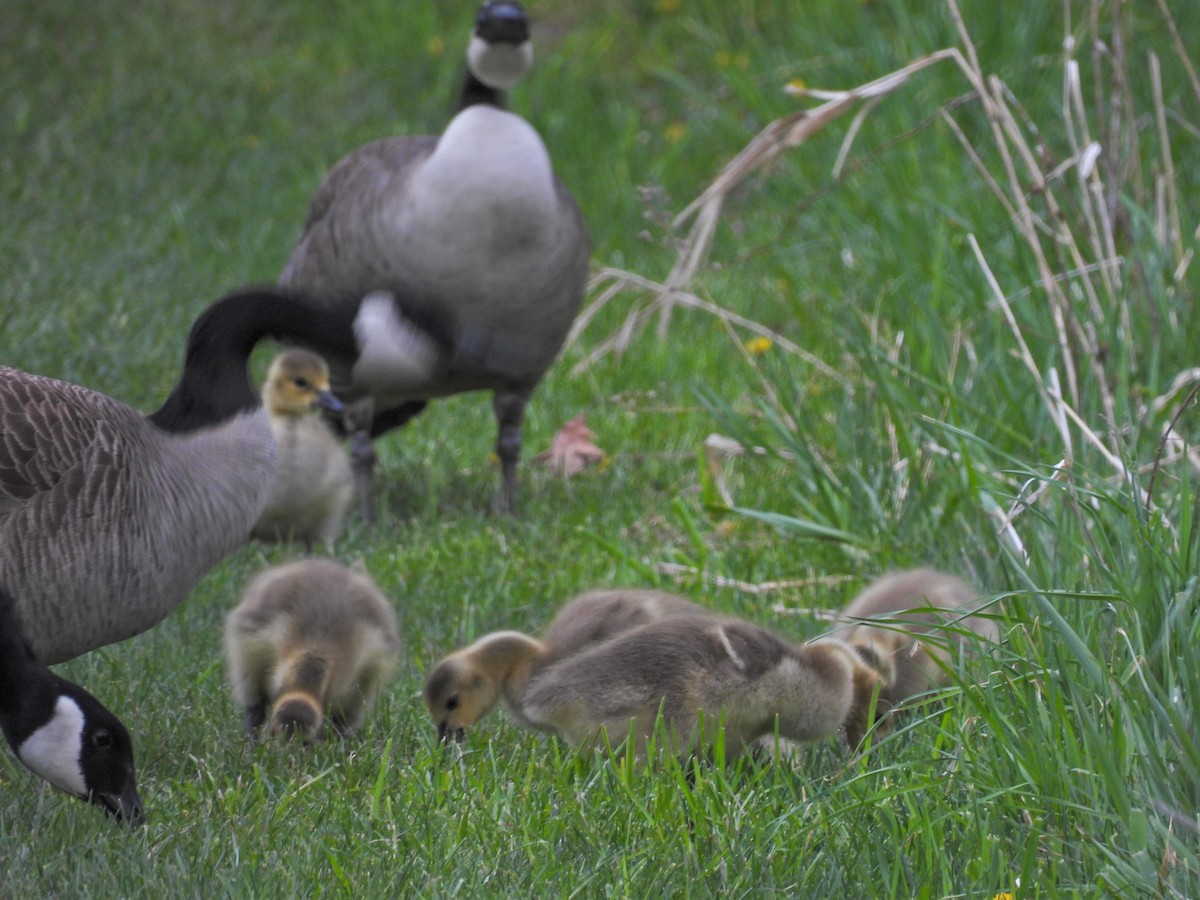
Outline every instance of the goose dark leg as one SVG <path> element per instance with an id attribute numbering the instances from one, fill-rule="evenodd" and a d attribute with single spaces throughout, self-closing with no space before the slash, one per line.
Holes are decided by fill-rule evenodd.
<path id="1" fill-rule="evenodd" d="M 528 392 L 497 391 L 493 397 L 493 406 L 498 424 L 498 435 L 495 450 L 501 465 L 501 487 L 495 498 L 493 505 L 497 512 L 515 516 L 517 511 L 516 494 L 517 466 L 521 450 L 521 432 L 524 413 L 529 397 Z"/>
<path id="2" fill-rule="evenodd" d="M 377 457 L 373 447 L 373 439 L 388 431 L 400 427 L 425 409 L 427 401 L 411 401 L 375 414 L 373 398 L 366 397 L 350 405 L 345 415 L 342 427 L 349 436 L 351 461 L 356 491 L 367 528 L 373 527 L 377 517 L 374 491 L 372 487 L 374 469 Z"/>
<path id="3" fill-rule="evenodd" d="M 376 460 L 370 432 L 374 418 L 374 404 L 372 398 L 366 397 L 350 405 L 345 413 L 344 427 L 350 438 L 350 456 L 356 491 L 364 523 L 369 531 L 376 522 L 376 506 L 372 488 L 373 472 Z"/>

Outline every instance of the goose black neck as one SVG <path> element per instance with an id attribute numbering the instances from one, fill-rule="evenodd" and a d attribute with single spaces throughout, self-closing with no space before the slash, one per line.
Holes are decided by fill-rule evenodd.
<path id="1" fill-rule="evenodd" d="M 468 70 L 459 98 L 456 112 L 460 112 L 474 105 L 491 105 L 502 109 L 506 108 L 505 92 L 496 88 L 484 84 L 481 80 Z"/>
<path id="2" fill-rule="evenodd" d="M 45 704 L 52 709 L 54 699 L 42 696 L 51 693 L 55 677 L 36 660 L 24 637 L 24 633 L 16 614 L 15 601 L 4 588 L 0 588 L 0 726 L 5 736 L 14 747 L 19 746 L 31 730 L 27 727 L 25 710 Z"/>
<path id="3" fill-rule="evenodd" d="M 153 424 L 167 432 L 186 433 L 217 425 L 239 414 L 257 409 L 261 402 L 248 374 L 248 360 L 256 344 L 267 337 L 304 343 L 323 355 L 354 356 L 353 318 L 357 311 L 352 304 L 321 309 L 275 287 L 240 290 L 213 303 L 195 322 L 189 335 L 181 378 L 161 408 L 148 417 Z"/>

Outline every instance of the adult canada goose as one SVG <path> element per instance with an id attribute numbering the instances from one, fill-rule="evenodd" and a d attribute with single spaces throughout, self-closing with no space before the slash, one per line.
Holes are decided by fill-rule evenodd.
<path id="1" fill-rule="evenodd" d="M 524 75 L 533 60 L 528 21 L 520 3 L 492 0 L 479 8 L 467 55 L 467 74 L 457 113 L 440 136 L 397 136 L 375 141 L 350 152 L 329 171 L 313 197 L 302 234 L 280 276 L 280 282 L 330 306 L 362 305 L 356 328 L 366 347 L 362 356 L 329 357 L 335 392 L 346 400 L 369 398 L 374 417 L 356 444 L 355 462 L 368 482 L 373 461 L 369 439 L 406 423 L 433 398 L 477 390 L 492 391 L 502 483 L 496 507 L 514 513 L 523 415 L 530 396 L 559 353 L 582 302 L 588 270 L 589 233 L 574 199 L 554 174 L 548 152 L 536 130 L 525 119 L 503 108 L 503 93 Z"/>
<path id="2" fill-rule="evenodd" d="M 531 680 L 523 699 L 522 713 L 533 725 L 555 731 L 579 749 L 600 746 L 607 740 L 616 746 L 632 733 L 635 753 L 645 755 L 660 713 L 665 726 L 670 751 L 684 757 L 711 748 L 719 726 L 724 726 L 726 759 L 736 758 L 759 739 L 774 735 L 796 741 L 813 741 L 842 731 L 850 745 L 855 747 L 865 732 L 880 676 L 847 644 L 829 639 L 796 646 L 766 629 L 734 618 L 688 617 L 644 625 L 548 667 Z"/>
<path id="3" fill-rule="evenodd" d="M 313 309 L 275 288 L 237 292 L 211 305 L 192 325 L 181 377 L 163 406 L 149 417 L 95 390 L 0 367 L 0 579 L 12 591 L 32 651 L 42 663 L 51 664 L 145 631 L 169 614 L 212 566 L 246 541 L 267 500 L 277 458 L 268 420 L 247 372 L 247 359 L 255 343 L 267 335 L 304 339 L 345 353 L 353 344 L 352 311 Z"/>
<path id="4" fill-rule="evenodd" d="M 12 597 L 0 587 L 0 727 L 19 760 L 33 772 L 59 788 L 105 809 L 110 815 L 136 824 L 142 820 L 142 804 L 137 790 L 132 742 L 125 726 L 92 695 L 79 686 L 56 675 L 37 661 L 25 640 Z"/>
<path id="5" fill-rule="evenodd" d="M 987 642 L 998 640 L 998 628 L 992 619 L 971 615 L 981 604 L 979 592 L 958 577 L 929 568 L 921 568 L 886 575 L 873 582 L 844 609 L 839 618 L 850 627 L 837 631 L 836 636 L 855 646 L 866 659 L 875 660 L 887 679 L 880 693 L 881 698 L 893 706 L 933 687 L 947 683 L 947 668 L 953 668 L 955 656 L 967 649 L 968 642 L 977 643 L 970 635 Z M 877 625 L 862 620 L 879 620 Z"/>
<path id="6" fill-rule="evenodd" d="M 668 618 L 708 615 L 708 611 L 684 598 L 660 590 L 595 590 L 575 597 L 563 606 L 539 639 L 514 630 L 491 633 L 441 660 L 428 675 L 424 691 L 427 706 L 442 739 L 462 740 L 466 730 L 502 701 L 507 709 L 525 728 L 535 726 L 523 713 L 523 696 L 531 679 L 553 663 L 638 626 Z"/>
<path id="7" fill-rule="evenodd" d="M 345 408 L 330 391 L 327 365 L 319 356 L 306 350 L 292 349 L 279 354 L 272 362 L 263 388 L 263 399 L 278 450 L 277 467 L 269 499 L 252 532 L 253 537 L 268 541 L 299 540 L 310 550 L 317 540 L 329 548 L 338 536 L 355 490 L 349 462 L 345 450 L 318 413 L 320 409 L 341 413 Z"/>
<path id="8" fill-rule="evenodd" d="M 318 737 L 326 714 L 341 733 L 357 729 L 374 703 L 379 690 L 395 671 L 401 646 L 393 607 L 367 575 L 326 559 L 309 559 L 265 569 L 249 583 L 238 606 L 227 617 L 224 641 L 234 699 L 243 707 L 245 727 L 252 736 L 266 720 L 268 707 L 271 712 L 270 734 L 301 735 L 306 741 Z"/>

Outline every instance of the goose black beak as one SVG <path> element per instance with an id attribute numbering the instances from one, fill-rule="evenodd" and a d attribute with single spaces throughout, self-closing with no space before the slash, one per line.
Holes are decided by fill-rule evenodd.
<path id="1" fill-rule="evenodd" d="M 454 743 L 461 744 L 465 738 L 465 731 L 462 727 L 456 728 L 451 728 L 446 721 L 441 721 L 438 726 L 439 741 L 443 743 L 449 743 L 452 739 Z"/>
<path id="2" fill-rule="evenodd" d="M 112 794 L 93 793 L 89 801 L 104 809 L 111 817 L 127 823 L 132 826 L 140 826 L 145 823 L 142 802 L 135 786 L 131 785 L 125 788 L 120 795 Z"/>
<path id="3" fill-rule="evenodd" d="M 324 410 L 337 414 L 341 414 L 345 412 L 345 405 L 335 396 L 328 390 L 317 391 L 316 406 Z"/>

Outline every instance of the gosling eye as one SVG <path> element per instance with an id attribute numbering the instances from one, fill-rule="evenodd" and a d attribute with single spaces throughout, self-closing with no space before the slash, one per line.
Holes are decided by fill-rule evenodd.
<path id="1" fill-rule="evenodd" d="M 445 707 L 448 711 L 452 711 L 458 708 L 459 704 L 459 697 L 456 695 L 446 699 Z"/>
<path id="2" fill-rule="evenodd" d="M 297 377 L 294 381 L 294 383 L 298 388 L 306 390 L 310 388 L 311 384 L 308 379 L 301 377 Z"/>
<path id="3" fill-rule="evenodd" d="M 113 743 L 113 737 L 111 731 L 102 728 L 94 732 L 91 737 L 91 743 L 92 747 L 100 749 L 110 747 Z"/>

